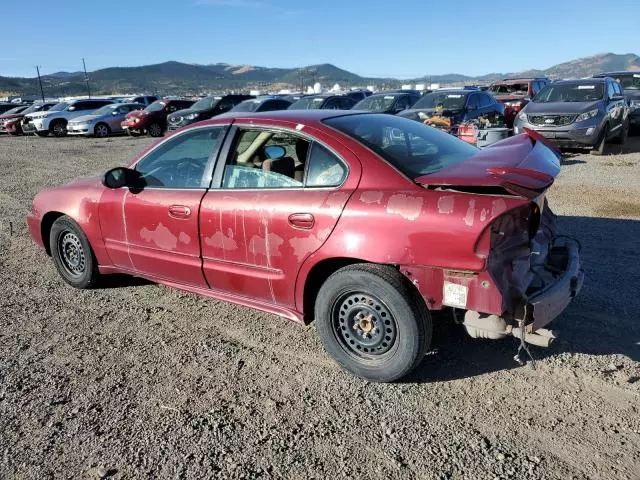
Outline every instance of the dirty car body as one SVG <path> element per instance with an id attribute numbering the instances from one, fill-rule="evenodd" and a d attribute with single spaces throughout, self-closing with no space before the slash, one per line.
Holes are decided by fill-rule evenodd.
<path id="1" fill-rule="evenodd" d="M 577 243 L 556 233 L 555 218 L 545 200 L 545 192 L 559 171 L 559 155 L 534 132 L 510 138 L 482 151 L 436 129 L 397 116 L 341 111 L 289 111 L 237 114 L 192 125 L 165 138 L 140 154 L 127 168 L 116 168 L 101 178 L 91 178 L 38 193 L 27 219 L 32 238 L 52 256 L 63 279 L 77 287 L 93 286 L 98 274 L 127 273 L 188 291 L 274 313 L 304 324 L 314 319 L 324 346 L 344 368 L 361 377 L 387 382 L 405 375 L 419 363 L 430 344 L 431 318 L 428 312 L 449 307 L 468 311 L 465 322 L 471 336 L 489 338 L 518 335 L 533 343 L 546 344 L 536 332 L 554 319 L 580 290 L 582 274 Z"/>

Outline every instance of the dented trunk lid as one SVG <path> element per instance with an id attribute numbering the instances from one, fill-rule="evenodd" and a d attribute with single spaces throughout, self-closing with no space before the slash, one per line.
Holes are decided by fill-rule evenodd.
<path id="1" fill-rule="evenodd" d="M 494 193 L 497 187 L 508 193 L 530 199 L 540 196 L 553 182 L 560 170 L 560 152 L 536 132 L 527 129 L 526 133 L 518 135 L 496 143 L 490 147 L 479 151 L 467 160 L 436 172 L 416 178 L 416 183 L 431 188 L 469 189 L 474 186 L 473 192 L 482 193 L 482 187 L 487 188 L 487 193 Z"/>

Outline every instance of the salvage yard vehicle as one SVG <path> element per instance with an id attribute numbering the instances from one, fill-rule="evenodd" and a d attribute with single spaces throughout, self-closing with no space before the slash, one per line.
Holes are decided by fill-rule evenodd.
<path id="1" fill-rule="evenodd" d="M 144 105 L 145 107 L 149 105 L 158 100 L 159 100 L 158 96 L 154 95 L 132 95 L 118 98 L 117 101 L 120 103 L 138 103 Z"/>
<path id="2" fill-rule="evenodd" d="M 473 337 L 497 339 L 512 335 L 537 345 L 549 345 L 551 335 L 544 328 L 561 313 L 580 290 L 583 278 L 577 242 L 556 232 L 555 218 L 544 196 L 560 169 L 559 154 L 534 132 L 513 137 L 482 151 L 448 134 L 399 116 L 349 111 L 287 110 L 274 112 L 231 114 L 189 126 L 150 146 L 127 166 L 111 169 L 101 177 L 85 179 L 37 193 L 27 219 L 30 236 L 51 256 L 62 279 L 77 288 L 99 287 L 102 274 L 130 274 L 201 295 L 263 310 L 302 323 L 314 321 L 325 350 L 343 367 L 357 376 L 375 381 L 394 381 L 410 373 L 423 359 L 432 339 L 432 312 L 451 306 L 464 312 L 464 326 Z"/>
<path id="3" fill-rule="evenodd" d="M 630 107 L 629 118 L 630 128 L 640 128 L 640 72 L 613 72 L 596 75 L 593 77 L 595 78 L 611 77 L 622 85 L 624 95 Z"/>
<path id="4" fill-rule="evenodd" d="M 46 102 L 44 103 L 35 103 L 27 108 L 18 113 L 10 114 L 6 113 L 0 116 L 0 132 L 4 132 L 13 135 L 19 135 L 23 133 L 22 128 L 22 123 L 25 115 L 32 113 L 43 111 L 47 111 L 59 102 Z"/>
<path id="5" fill-rule="evenodd" d="M 145 105 L 138 103 L 113 103 L 105 106 L 87 115 L 82 116 L 68 122 L 68 135 L 93 136 L 103 138 L 114 134 L 125 133 L 120 124 L 129 112 L 145 109 Z"/>
<path id="6" fill-rule="evenodd" d="M 39 136 L 47 137 L 50 133 L 57 137 L 62 137 L 67 135 L 67 125 L 70 120 L 90 113 L 106 105 L 114 103 L 111 99 L 84 99 L 67 102 L 60 102 L 46 111 L 41 111 L 28 114 L 24 116 L 22 126 L 23 133 L 27 134 L 34 133 Z"/>
<path id="7" fill-rule="evenodd" d="M 382 92 L 370 96 L 360 101 L 351 109 L 356 110 L 364 110 L 372 112 L 395 114 L 403 111 L 409 108 L 420 99 L 420 95 L 416 93 L 392 92 Z"/>
<path id="8" fill-rule="evenodd" d="M 5 125 L 8 121 L 13 120 L 16 118 L 20 118 L 23 114 L 21 113 L 30 107 L 27 105 L 21 105 L 11 109 L 0 115 L 0 133 L 7 133 Z"/>
<path id="9" fill-rule="evenodd" d="M 337 94 L 316 94 L 312 95 L 307 95 L 302 97 L 287 108 L 290 110 L 327 109 L 340 109 L 347 110 L 352 108 L 357 102 L 356 100 L 348 96 Z"/>
<path id="10" fill-rule="evenodd" d="M 194 104 L 194 100 L 180 99 L 166 99 L 166 98 L 152 103 L 143 110 L 131 112 L 127 114 L 121 126 L 130 136 L 138 136 L 148 133 L 153 137 L 162 137 L 167 129 L 167 116 L 179 110 L 188 108 Z"/>
<path id="11" fill-rule="evenodd" d="M 281 110 L 285 110 L 293 103 L 292 100 L 275 96 L 264 96 L 245 100 L 238 104 L 229 111 L 232 112 L 261 112 Z"/>
<path id="12" fill-rule="evenodd" d="M 498 101 L 502 102 L 505 106 L 505 120 L 508 127 L 512 129 L 516 114 L 543 88 L 551 81 L 545 77 L 536 77 L 534 78 L 509 78 L 493 82 L 488 88 L 488 91 L 494 95 Z"/>
<path id="13" fill-rule="evenodd" d="M 471 121 L 480 117 L 504 117 L 504 105 L 496 100 L 490 93 L 484 92 L 476 88 L 464 88 L 462 89 L 443 89 L 426 94 L 409 109 L 403 111 L 397 114 L 403 117 L 422 122 L 426 122 L 443 130 L 456 135 L 458 124 Z"/>
<path id="14" fill-rule="evenodd" d="M 610 77 L 592 79 L 559 81 L 548 85 L 517 115 L 514 127 L 516 133 L 521 132 L 526 128 L 538 131 L 542 135 L 560 147 L 581 148 L 589 148 L 592 154 L 603 155 L 607 141 L 613 141 L 620 144 L 625 144 L 629 130 L 629 107 L 624 96 L 622 86 Z"/>
<path id="15" fill-rule="evenodd" d="M 232 94 L 221 96 L 211 96 L 201 99 L 185 109 L 182 109 L 168 115 L 167 120 L 168 130 L 171 131 L 199 121 L 206 120 L 229 111 L 238 104 L 243 101 L 254 97 L 250 95 L 238 94 Z"/>

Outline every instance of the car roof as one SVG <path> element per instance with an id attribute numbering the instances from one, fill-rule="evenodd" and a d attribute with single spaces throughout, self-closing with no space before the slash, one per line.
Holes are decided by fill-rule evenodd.
<path id="1" fill-rule="evenodd" d="M 539 80 L 549 80 L 549 78 L 547 77 L 512 77 L 510 78 L 506 78 L 494 81 L 493 84 L 498 84 L 512 82 L 532 81 Z"/>
<path id="2" fill-rule="evenodd" d="M 607 72 L 594 75 L 593 78 L 597 78 L 612 77 L 619 76 L 636 75 L 640 74 L 640 71 L 621 71 L 617 72 Z"/>
<path id="3" fill-rule="evenodd" d="M 597 78 L 578 79 L 568 80 L 560 80 L 553 83 L 553 85 L 562 84 L 587 84 L 600 83 L 604 83 L 610 77 L 599 77 Z"/>
<path id="4" fill-rule="evenodd" d="M 226 120 L 264 120 L 285 121 L 305 125 L 318 124 L 330 118 L 340 117 L 353 115 L 374 114 L 360 111 L 329 109 L 330 110 L 314 109 L 307 110 L 281 110 L 265 112 L 228 112 L 223 118 Z M 200 124 L 207 124 L 222 123 L 214 118 Z"/>

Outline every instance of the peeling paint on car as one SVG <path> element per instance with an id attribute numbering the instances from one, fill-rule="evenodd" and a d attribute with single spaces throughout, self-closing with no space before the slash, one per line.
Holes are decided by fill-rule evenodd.
<path id="1" fill-rule="evenodd" d="M 360 196 L 360 201 L 366 204 L 374 204 L 372 203 L 380 204 L 383 197 L 383 192 L 379 191 L 363 191 Z"/>
<path id="2" fill-rule="evenodd" d="M 486 220 L 488 211 L 488 210 L 484 208 L 481 210 L 480 219 L 483 223 Z"/>
<path id="3" fill-rule="evenodd" d="M 493 200 L 492 204 L 491 217 L 495 217 L 499 215 L 507 210 L 507 206 L 506 202 L 502 199 L 495 199 L 497 200 Z"/>
<path id="4" fill-rule="evenodd" d="M 439 214 L 451 214 L 454 210 L 455 197 L 450 195 L 446 195 L 441 197 L 440 197 L 437 204 Z"/>
<path id="5" fill-rule="evenodd" d="M 280 246 L 284 243 L 284 239 L 276 234 L 272 233 L 269 233 L 265 236 L 253 235 L 249 242 L 249 251 L 254 255 L 263 255 L 268 259 L 272 256 L 281 256 Z"/>
<path id="6" fill-rule="evenodd" d="M 475 210 L 475 206 L 476 200 L 469 200 L 469 202 L 467 212 L 465 218 L 464 216 L 464 221 L 467 226 L 472 226 L 474 222 Z"/>
<path id="7" fill-rule="evenodd" d="M 224 250 L 231 251 L 237 249 L 238 245 L 236 241 L 231 237 L 225 236 L 223 232 L 218 229 L 213 235 L 209 237 L 205 237 L 204 242 L 209 246 L 215 248 L 220 248 Z"/>
<path id="8" fill-rule="evenodd" d="M 140 230 L 140 237 L 147 242 L 155 244 L 158 248 L 169 250 L 175 250 L 178 242 L 178 237 L 171 232 L 168 228 L 161 223 L 159 223 L 155 229 L 151 230 L 145 227 Z"/>
<path id="9" fill-rule="evenodd" d="M 180 232 L 180 233 L 178 237 L 179 242 L 186 244 L 188 244 L 191 242 L 191 238 L 188 234 L 184 232 Z"/>
<path id="10" fill-rule="evenodd" d="M 419 217 L 422 209 L 423 199 L 422 197 L 415 197 L 402 194 L 391 195 L 387 204 L 387 213 L 399 215 L 407 220 L 414 221 Z"/>

